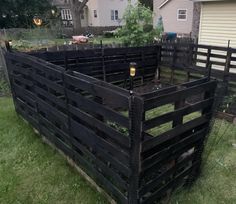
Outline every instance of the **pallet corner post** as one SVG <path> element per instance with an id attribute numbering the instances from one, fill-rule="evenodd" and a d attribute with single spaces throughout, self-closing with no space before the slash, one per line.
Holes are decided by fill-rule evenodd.
<path id="1" fill-rule="evenodd" d="M 131 141 L 130 160 L 130 165 L 132 173 L 130 177 L 128 195 L 128 203 L 131 204 L 138 204 L 140 203 L 139 196 L 140 178 L 141 166 L 140 160 L 141 162 L 141 154 L 142 134 L 142 130 L 143 110 L 144 104 L 143 99 L 137 96 L 131 94 L 130 99 L 129 113 L 130 123 L 130 137 Z"/>

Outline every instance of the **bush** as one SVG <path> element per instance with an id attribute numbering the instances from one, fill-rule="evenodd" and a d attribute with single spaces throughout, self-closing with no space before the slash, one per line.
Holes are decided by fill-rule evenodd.
<path id="1" fill-rule="evenodd" d="M 130 4 L 126 10 L 123 19 L 125 23 L 125 24 L 122 28 L 118 29 L 117 36 L 124 44 L 134 46 L 141 46 L 149 43 L 153 43 L 154 37 L 159 35 L 159 31 L 157 29 L 153 29 L 152 23 L 153 21 L 153 17 L 152 19 L 153 12 L 148 8 L 139 3 L 135 6 L 134 6 Z"/>
<path id="2" fill-rule="evenodd" d="M 10 89 L 6 81 L 7 80 L 1 79 L 1 76 L 0 78 L 0 96 L 3 96 L 10 95 Z"/>
<path id="3" fill-rule="evenodd" d="M 105 31 L 103 32 L 103 36 L 106 38 L 110 38 L 114 37 L 114 35 L 116 31 L 114 30 L 112 31 Z"/>

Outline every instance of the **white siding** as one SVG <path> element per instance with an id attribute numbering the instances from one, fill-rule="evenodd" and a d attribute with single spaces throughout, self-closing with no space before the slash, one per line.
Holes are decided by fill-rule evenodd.
<path id="1" fill-rule="evenodd" d="M 229 40 L 231 41 L 230 45 L 232 46 L 230 47 L 236 47 L 236 2 L 229 2 L 225 1 L 227 2 L 212 2 L 202 3 L 201 16 L 199 35 L 199 42 L 200 44 L 204 44 L 220 46 L 227 46 Z"/>
<path id="2" fill-rule="evenodd" d="M 128 0 L 91 0 L 87 2 L 88 10 L 88 25 L 91 26 L 117 26 L 122 25 L 122 22 L 121 22 L 117 20 L 112 20 L 111 17 L 111 10 L 117 10 L 118 12 L 118 18 L 121 19 L 122 19 L 125 11 L 128 5 Z M 131 0 L 132 5 L 133 4 L 135 4 L 139 1 L 137 0 Z M 94 10 L 98 11 L 97 12 L 97 18 L 94 17 Z"/>
<path id="3" fill-rule="evenodd" d="M 159 17 L 162 16 L 163 20 L 164 28 L 164 32 L 174 32 L 182 34 L 188 34 L 192 31 L 193 11 L 193 2 L 189 0 L 174 0 L 170 1 L 164 5 L 164 6 L 159 9 L 160 5 L 162 4 L 164 0 L 154 0 L 153 3 L 154 11 L 153 24 L 156 28 Z M 187 11 L 187 18 L 185 21 L 181 21 L 177 20 L 177 17 L 178 9 L 186 9 Z"/>

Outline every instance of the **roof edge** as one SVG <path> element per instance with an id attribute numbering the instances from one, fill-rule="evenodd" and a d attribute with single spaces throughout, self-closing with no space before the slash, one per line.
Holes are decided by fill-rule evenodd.
<path id="1" fill-rule="evenodd" d="M 172 1 L 170 0 L 166 0 L 160 4 L 159 9 L 160 9 L 166 5 L 169 1 Z"/>

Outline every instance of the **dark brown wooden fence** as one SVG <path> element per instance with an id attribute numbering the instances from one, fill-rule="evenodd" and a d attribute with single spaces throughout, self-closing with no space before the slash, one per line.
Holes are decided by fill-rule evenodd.
<path id="1" fill-rule="evenodd" d="M 224 84 L 226 91 L 232 92 L 236 92 L 236 49 L 228 47 L 221 47 L 195 44 L 191 42 L 187 43 L 178 42 L 180 43 L 163 43 L 146 47 L 128 48 L 99 48 L 101 47 L 84 49 L 75 48 L 74 44 L 72 48 L 65 47 L 61 48 L 61 51 L 56 51 L 46 52 L 46 54 L 37 52 L 31 54 L 61 66 L 67 66 L 68 69 L 74 69 L 80 67 L 78 71 L 84 73 L 86 68 L 88 74 L 93 69 L 100 72 L 100 78 L 107 79 L 103 74 L 108 75 L 108 83 L 109 81 L 109 73 L 110 69 L 122 66 L 127 66 L 131 60 L 136 61 L 141 69 L 143 70 L 139 72 L 150 72 L 152 75 L 155 71 L 156 66 L 159 66 L 162 73 L 162 78 L 168 76 L 168 80 L 171 82 L 175 81 L 174 77 L 178 78 L 178 75 L 182 75 L 177 71 L 184 71 L 185 79 L 188 80 L 192 78 L 198 78 L 209 74 L 213 77 L 216 78 Z M 68 48 L 70 51 L 65 52 Z M 120 75 L 122 79 L 124 75 Z M 169 72 L 167 76 L 166 72 Z"/>
<path id="2" fill-rule="evenodd" d="M 156 71 L 159 62 L 159 47 L 146 47 L 148 48 L 120 49 L 96 50 L 46 53 L 36 54 L 39 58 L 20 53 L 8 52 L 6 58 L 16 111 L 28 121 L 44 136 L 59 149 L 67 155 L 104 189 L 119 203 L 152 203 L 183 183 L 190 183 L 198 176 L 201 160 L 201 155 L 205 138 L 209 130 L 209 123 L 212 116 L 212 111 L 216 81 L 211 81 L 208 77 L 178 85 L 166 85 L 166 88 L 156 88 L 149 92 L 135 91 L 131 93 L 127 90 L 129 82 L 128 73 L 128 62 L 137 61 L 139 65 L 135 82 L 136 86 L 146 85 L 148 81 L 155 80 Z"/>
<path id="3" fill-rule="evenodd" d="M 156 70 L 158 66 L 159 61 L 160 47 L 156 46 L 146 46 L 148 47 L 124 48 L 116 48 L 94 49 L 85 50 L 69 51 L 50 52 L 42 53 L 31 53 L 31 55 L 35 56 L 65 68 L 68 70 L 78 71 L 79 72 L 105 81 L 126 88 L 129 83 L 129 62 L 135 62 L 138 64 L 136 77 L 135 80 L 137 85 L 141 85 L 153 79 L 156 74 Z"/>
<path id="4" fill-rule="evenodd" d="M 163 76 L 168 76 L 168 81 L 173 81 L 173 78 L 184 77 L 188 79 L 192 77 L 193 78 L 197 78 L 202 77 L 202 75 L 210 74 L 211 77 L 216 78 L 220 82 L 218 88 L 219 96 L 228 96 L 232 97 L 236 95 L 236 49 L 229 47 L 221 47 L 187 43 L 166 43 L 161 45 L 161 61 Z M 228 111 L 231 113 L 236 114 L 236 103 L 231 103 Z M 179 72 L 180 71 L 184 71 L 183 73 Z M 168 74 L 165 73 L 168 72 Z"/>

